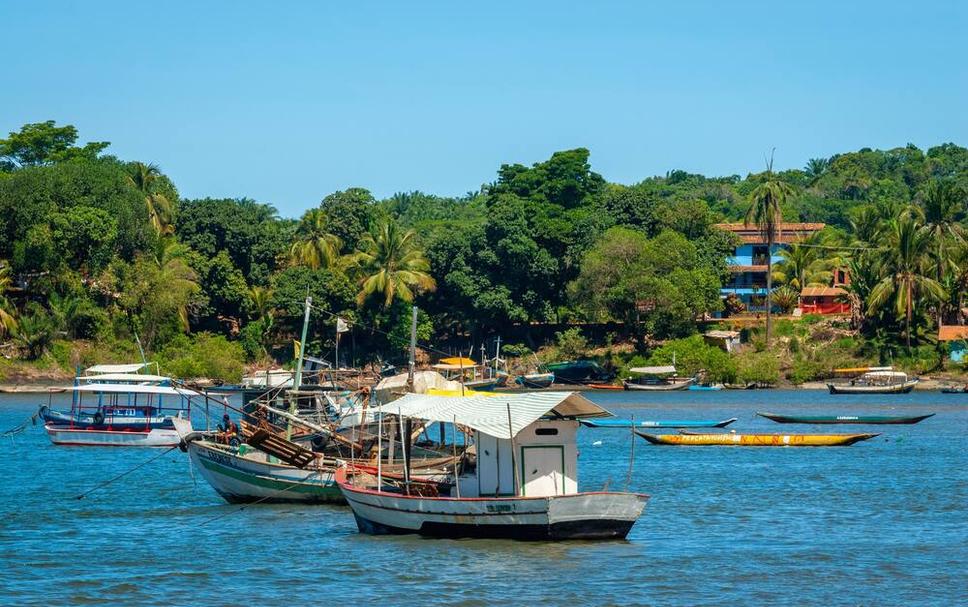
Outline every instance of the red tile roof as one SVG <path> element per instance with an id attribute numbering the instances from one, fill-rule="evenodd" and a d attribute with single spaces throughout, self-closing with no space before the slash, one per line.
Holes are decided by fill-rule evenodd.
<path id="1" fill-rule="evenodd" d="M 943 341 L 968 340 L 968 326 L 951 325 L 947 326 L 943 325 L 939 327 L 938 341 Z"/>
<path id="2" fill-rule="evenodd" d="M 832 297 L 846 294 L 845 290 L 839 287 L 821 286 L 823 287 L 804 287 L 800 292 L 801 297 Z"/>
<path id="3" fill-rule="evenodd" d="M 785 223 L 780 223 L 775 242 L 780 243 L 791 243 L 804 239 L 821 230 L 825 227 L 824 223 Z M 740 237 L 743 242 L 750 244 L 765 244 L 766 241 L 755 224 L 747 226 L 743 223 L 721 223 L 715 224 L 717 228 L 735 233 Z"/>

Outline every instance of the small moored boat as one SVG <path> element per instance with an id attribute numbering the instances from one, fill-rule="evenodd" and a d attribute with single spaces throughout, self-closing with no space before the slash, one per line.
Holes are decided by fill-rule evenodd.
<path id="1" fill-rule="evenodd" d="M 675 365 L 665 366 L 637 367 L 629 368 L 630 372 L 642 376 L 634 380 L 625 380 L 623 384 L 625 390 L 652 391 L 667 391 L 684 390 L 694 383 L 695 378 L 681 378 L 676 375 L 677 371 Z"/>
<path id="2" fill-rule="evenodd" d="M 643 511 L 649 496 L 624 492 L 578 492 L 576 432 L 581 418 L 608 416 L 608 412 L 575 392 L 536 392 L 499 397 L 446 398 L 412 394 L 379 408 L 377 412 L 430 422 L 450 423 L 473 436 L 474 465 L 462 468 L 449 495 L 440 494 L 435 488 L 412 482 L 389 484 L 369 471 L 363 473 L 350 467 L 337 471 L 338 484 L 354 514 L 360 532 L 374 534 L 418 534 L 434 537 L 502 538 L 524 540 L 624 539 Z"/>
<path id="3" fill-rule="evenodd" d="M 894 370 L 893 367 L 870 367 L 866 368 L 834 369 L 835 375 L 854 375 L 849 380 L 838 382 L 826 382 L 831 394 L 905 394 L 911 392 L 919 381 L 918 378 L 909 378 L 906 373 Z"/>
<path id="4" fill-rule="evenodd" d="M 871 424 L 875 425 L 890 424 L 915 424 L 935 415 L 934 413 L 917 416 L 881 416 L 875 415 L 861 416 L 837 415 L 792 416 L 761 412 L 757 412 L 757 415 L 779 423 L 814 424 Z"/>
<path id="5" fill-rule="evenodd" d="M 539 389 L 547 388 L 553 384 L 555 380 L 555 373 L 533 373 L 516 376 L 515 381 L 517 384 L 526 388 Z"/>
<path id="6" fill-rule="evenodd" d="M 756 434 L 722 433 L 683 433 L 667 435 L 654 435 L 636 431 L 637 434 L 652 444 L 661 445 L 725 446 L 770 446 L 775 447 L 846 446 L 879 436 L 875 433 L 871 434 Z"/>
<path id="7" fill-rule="evenodd" d="M 582 425 L 587 427 L 606 428 L 628 428 L 632 427 L 653 428 L 723 428 L 737 421 L 737 417 L 719 421 L 711 420 L 677 420 L 641 421 L 636 421 L 625 419 L 581 420 Z"/>

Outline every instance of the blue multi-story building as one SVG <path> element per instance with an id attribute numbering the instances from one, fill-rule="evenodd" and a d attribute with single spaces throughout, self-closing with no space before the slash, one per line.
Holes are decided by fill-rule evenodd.
<path id="1" fill-rule="evenodd" d="M 722 223 L 716 227 L 736 234 L 741 241 L 728 260 L 731 279 L 721 290 L 721 297 L 725 298 L 734 293 L 749 310 L 763 310 L 767 283 L 767 243 L 757 226 L 740 223 Z M 802 240 L 823 229 L 826 224 L 820 223 L 782 223 L 771 251 L 772 262 L 776 264 L 780 252 L 792 243 Z"/>

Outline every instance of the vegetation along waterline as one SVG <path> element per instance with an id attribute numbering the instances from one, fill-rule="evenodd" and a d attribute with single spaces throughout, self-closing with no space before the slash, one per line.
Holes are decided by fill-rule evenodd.
<path id="1" fill-rule="evenodd" d="M 299 219 L 280 218 L 272 205 L 248 199 L 183 199 L 173 178 L 147 160 L 112 157 L 108 142 L 79 143 L 76 128 L 49 122 L 26 125 L 0 142 L 0 383 L 71 376 L 76 366 L 140 358 L 139 346 L 170 375 L 238 381 L 247 365 L 265 367 L 291 361 L 307 292 L 316 307 L 305 348 L 333 361 L 336 316 L 349 324 L 339 352 L 342 366 L 403 359 L 410 334 L 410 303 L 419 305 L 418 342 L 456 353 L 504 339 L 504 353 L 527 364 L 589 357 L 621 373 L 636 365 L 676 363 L 682 375 L 700 374 L 705 382 L 747 385 L 801 384 L 825 378 L 833 368 L 890 363 L 910 373 L 964 377 L 964 333 L 940 328 L 965 325 L 968 302 L 968 149 L 948 143 L 923 151 L 911 145 L 883 151 L 867 149 L 810 160 L 804 168 L 710 178 L 677 170 L 630 185 L 610 183 L 592 169 L 588 149 L 565 150 L 532 165 L 502 164 L 494 180 L 457 199 L 410 191 L 378 201 L 363 187 L 329 193 Z M 702 333 L 739 330 L 742 343 L 728 352 Z"/>

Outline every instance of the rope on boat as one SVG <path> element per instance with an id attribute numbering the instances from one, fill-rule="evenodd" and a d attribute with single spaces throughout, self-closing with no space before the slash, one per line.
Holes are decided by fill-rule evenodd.
<path id="1" fill-rule="evenodd" d="M 22 423 L 15 427 L 4 431 L 0 434 L 0 438 L 11 437 L 17 434 L 23 433 L 30 424 L 36 425 L 36 421 L 39 414 L 39 411 L 27 417 Z"/>
<path id="2" fill-rule="evenodd" d="M 236 509 L 223 512 L 200 523 L 199 526 L 203 526 L 219 520 L 229 515 L 239 513 L 246 509 L 248 506 L 257 505 L 275 497 L 280 493 L 288 490 L 296 486 L 304 483 L 306 481 L 296 481 L 291 484 L 276 490 L 271 494 L 254 501 L 242 505 Z M 312 476 L 319 474 L 323 471 L 318 470 Z"/>
<path id="3" fill-rule="evenodd" d="M 106 481 L 79 495 L 75 496 L 75 499 L 79 500 L 83 499 L 89 494 L 114 482 L 152 462 L 166 455 L 178 447 L 178 445 L 171 447 L 147 460 L 120 474 Z"/>

